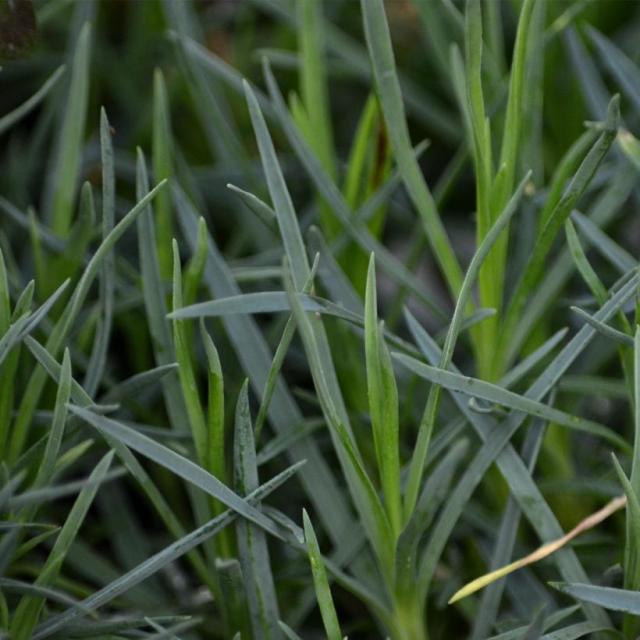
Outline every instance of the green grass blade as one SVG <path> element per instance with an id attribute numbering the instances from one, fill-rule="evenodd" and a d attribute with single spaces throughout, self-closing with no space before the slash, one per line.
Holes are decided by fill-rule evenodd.
<path id="1" fill-rule="evenodd" d="M 440 317 L 444 318 L 445 314 L 433 301 L 432 297 L 426 292 L 422 282 L 384 246 L 376 240 L 365 226 L 354 223 L 352 214 L 343 196 L 338 188 L 325 172 L 317 159 L 293 123 L 276 82 L 268 66 L 264 65 L 264 72 L 271 100 L 280 124 L 290 144 L 302 163 L 310 178 L 322 196 L 329 204 L 345 230 L 366 253 L 374 252 L 380 265 L 395 281 L 408 287 L 416 297 Z"/>
<path id="2" fill-rule="evenodd" d="M 330 112 L 326 66 L 326 56 L 324 38 L 323 1 L 319 0 L 312 2 L 305 0 L 297 0 L 296 7 L 300 28 L 298 38 L 301 63 L 300 72 L 300 94 L 307 122 L 306 137 L 311 147 L 329 176 L 335 180 L 336 175 L 335 158 Z M 340 225 L 326 203 L 320 203 L 320 216 L 323 226 L 332 238 L 340 231 Z"/>
<path id="3" fill-rule="evenodd" d="M 413 153 L 407 126 L 401 91 L 395 68 L 395 63 L 383 0 L 363 0 L 361 4 L 366 38 L 381 106 L 396 161 L 408 192 L 422 220 L 425 233 L 431 245 L 433 252 L 453 296 L 457 295 L 463 280 L 462 272 L 439 216 L 433 199 Z"/>
<path id="4" fill-rule="evenodd" d="M 640 496 L 640 392 L 640 330 L 637 325 L 634 337 L 634 347 L 633 372 L 634 388 L 633 404 L 634 410 L 634 444 L 631 475 L 630 481 L 636 496 Z"/>
<path id="5" fill-rule="evenodd" d="M 461 375 L 421 363 L 410 356 L 393 353 L 394 357 L 405 366 L 421 377 L 437 385 L 497 404 L 506 406 L 516 411 L 521 411 L 529 415 L 535 416 L 568 428 L 599 436 L 625 451 L 629 449 L 626 440 L 604 425 L 549 407 L 545 404 L 520 395 L 479 379 Z"/>
<path id="6" fill-rule="evenodd" d="M 640 593 L 635 591 L 590 585 L 586 584 L 568 583 L 550 583 L 553 587 L 566 594 L 581 601 L 592 603 L 613 611 L 620 611 L 635 615 L 640 615 Z"/>
<path id="7" fill-rule="evenodd" d="M 174 319 L 173 324 L 174 344 L 182 393 L 197 456 L 200 465 L 205 467 L 209 456 L 209 448 L 207 425 L 198 390 L 191 355 L 191 350 L 184 320 Z M 177 243 L 174 239 L 173 244 L 173 310 L 179 309 L 182 305 L 182 275 L 180 263 L 180 258 Z"/>
<path id="8" fill-rule="evenodd" d="M 215 344 L 207 332 L 203 323 L 200 324 L 201 338 L 204 345 L 208 371 L 208 401 L 207 424 L 207 444 L 208 454 L 205 467 L 215 476 L 225 482 L 227 477 L 225 457 L 225 438 L 224 381 L 221 363 Z"/>
<path id="9" fill-rule="evenodd" d="M 133 375 L 112 387 L 100 399 L 103 404 L 107 404 L 115 402 L 121 402 L 128 399 L 136 397 L 139 393 L 150 387 L 154 386 L 166 376 L 177 369 L 177 363 L 170 363 L 165 365 L 161 365 Z"/>
<path id="10" fill-rule="evenodd" d="M 424 485 L 412 515 L 398 539 L 396 550 L 396 564 L 397 584 L 396 588 L 401 597 L 409 598 L 415 587 L 417 561 L 419 544 L 423 536 L 430 525 L 438 509 L 445 500 L 450 491 L 454 474 L 468 449 L 468 441 L 459 439 L 441 459 L 432 471 Z"/>
<path id="11" fill-rule="evenodd" d="M 158 68 L 154 72 L 153 97 L 153 134 L 152 157 L 153 173 L 156 181 L 172 178 L 173 173 L 173 166 L 172 159 L 173 153 L 169 106 L 163 72 Z M 170 277 L 172 264 L 171 241 L 173 236 L 171 202 L 170 195 L 167 191 L 158 195 L 155 206 L 157 238 L 157 252 L 161 275 L 166 278 Z"/>
<path id="12" fill-rule="evenodd" d="M 314 585 L 325 631 L 327 635 L 328 640 L 342 640 L 343 637 L 338 620 L 323 560 L 313 526 L 306 512 L 303 509 L 303 520 L 306 543 L 314 581 Z"/>
<path id="13" fill-rule="evenodd" d="M 588 260 L 581 244 L 574 226 L 570 218 L 565 221 L 565 232 L 570 252 L 578 271 L 597 301 L 600 306 L 605 303 L 607 293 L 606 289 L 592 267 Z"/>
<path id="14" fill-rule="evenodd" d="M 295 319 L 291 315 L 287 321 L 270 367 L 255 426 L 255 434 L 256 441 L 258 441 L 265 421 L 267 416 L 267 413 L 283 363 L 292 340 L 295 333 Z M 308 294 L 312 288 L 320 257 L 316 255 L 309 277 L 303 289 L 303 294 Z"/>
<path id="15" fill-rule="evenodd" d="M 604 257 L 622 274 L 626 273 L 637 264 L 637 260 L 606 234 L 595 224 L 588 218 L 574 210 L 571 217 L 585 237 L 590 241 L 594 248 Z"/>
<path id="16" fill-rule="evenodd" d="M 36 487 L 46 486 L 53 477 L 55 465 L 59 455 L 67 414 L 67 404 L 70 398 L 71 386 L 71 362 L 69 350 L 65 349 L 60 376 L 60 381 L 56 397 L 53 419 L 42 461 L 34 485 Z"/>
<path id="17" fill-rule="evenodd" d="M 374 253 L 369 260 L 365 299 L 365 358 L 369 407 L 378 470 L 388 516 L 395 536 L 399 533 L 402 517 L 401 513 L 399 444 L 398 392 L 392 367 L 381 329 L 378 324 L 377 300 Z"/>
<path id="18" fill-rule="evenodd" d="M 57 160 L 55 164 L 55 177 L 51 215 L 51 225 L 53 232 L 63 237 L 67 234 L 72 221 L 76 188 L 80 163 L 88 100 L 91 39 L 91 25 L 86 23 L 80 32 L 76 46 L 71 71 L 71 76 L 66 107 L 60 133 Z"/>
<path id="19" fill-rule="evenodd" d="M 624 346 L 629 346 L 633 347 L 634 343 L 633 338 L 629 335 L 613 328 L 606 324 L 596 320 L 589 314 L 578 307 L 572 306 L 571 309 L 577 315 L 588 324 L 594 328 L 600 333 L 615 342 Z"/>
<path id="20" fill-rule="evenodd" d="M 533 287 L 537 285 L 545 267 L 545 261 L 557 234 L 595 174 L 602 160 L 608 151 L 615 138 L 619 121 L 619 99 L 615 96 L 609 104 L 606 123 L 603 131 L 584 159 L 574 177 L 538 235 L 532 254 L 528 262 L 526 270 L 520 279 L 509 304 L 502 332 L 502 345 L 500 349 L 500 357 L 504 358 L 504 344 L 511 336 Z M 501 367 L 509 364 L 502 361 Z"/>
<path id="21" fill-rule="evenodd" d="M 622 129 L 618 134 L 617 141 L 624 154 L 633 166 L 640 172 L 640 142 L 633 134 L 626 130 Z"/>
<path id="22" fill-rule="evenodd" d="M 507 445 L 496 460 L 499 468 L 507 479 L 512 493 L 517 500 L 530 522 L 543 540 L 555 539 L 563 535 L 563 531 L 530 475 L 511 446 Z M 584 349 L 585 343 L 594 332 L 590 329 L 584 327 L 572 343 L 546 370 L 530 389 L 531 397 L 540 397 L 550 389 L 559 373 L 558 364 L 563 363 L 563 369 L 575 356 L 576 350 Z M 490 437 L 498 437 L 492 421 L 485 415 L 470 410 L 466 401 L 454 393 L 453 398 L 459 408 L 463 412 L 474 428 L 485 442 L 491 442 Z M 566 549 L 564 553 L 558 555 L 555 559 L 563 575 L 582 576 L 568 579 L 583 582 L 587 581 L 587 576 L 571 549 Z M 430 362 L 439 362 L 440 350 L 413 318 L 409 315 L 409 322 L 412 332 Z M 600 319 L 607 319 L 622 305 L 629 294 L 634 290 L 636 279 L 632 278 L 602 309 Z M 607 622 L 601 611 L 586 605 L 584 610 L 596 622 Z M 505 428 L 511 428 L 518 419 L 514 416 L 501 425 L 503 433 Z"/>
<path id="23" fill-rule="evenodd" d="M 120 221 L 102 242 L 85 268 L 68 304 L 47 341 L 46 347 L 55 357 L 78 314 L 88 294 L 89 290 L 103 260 L 110 252 L 115 244 L 165 184 L 161 182 L 138 202 Z M 35 370 L 32 374 L 18 411 L 13 429 L 13 435 L 10 445 L 10 459 L 15 460 L 22 451 L 27 438 L 32 416 L 42 392 L 46 377 L 43 371 Z"/>
<path id="24" fill-rule="evenodd" d="M 258 102 L 249 84 L 245 82 L 245 93 L 254 130 L 260 151 L 263 168 L 267 181 L 274 208 L 277 214 L 281 234 L 285 249 L 291 263 L 294 282 L 297 289 L 301 290 L 309 276 L 310 269 L 304 245 L 289 193 L 286 187 L 280 166 Z"/>
<path id="25" fill-rule="evenodd" d="M 299 302 L 298 294 L 293 290 L 293 283 L 286 279 L 286 286 L 291 306 L 309 361 L 309 366 L 323 411 L 327 421 L 334 444 L 353 499 L 366 532 L 379 560 L 383 573 L 389 578 L 393 571 L 391 555 L 393 551 L 393 539 L 389 521 L 362 461 L 361 455 L 354 442 L 352 433 L 347 430 L 341 419 L 341 411 L 336 405 L 322 365 L 317 329 Z"/>
<path id="26" fill-rule="evenodd" d="M 463 315 L 470 299 L 472 287 L 480 272 L 482 265 L 517 209 L 530 174 L 527 174 L 501 213 L 486 234 L 473 257 L 460 288 L 454 312 L 443 347 L 440 368 L 446 370 L 451 362 L 463 319 Z M 435 384 L 430 391 L 420 424 L 416 444 L 410 465 L 405 495 L 404 512 L 406 522 L 414 508 L 422 481 L 424 466 L 437 414 L 440 390 Z"/>
<path id="27" fill-rule="evenodd" d="M 569 56 L 574 67 L 592 118 L 598 118 L 605 112 L 610 95 L 600 73 L 583 43 L 578 31 L 573 27 L 569 27 L 565 32 L 565 41 Z"/>
<path id="28" fill-rule="evenodd" d="M 262 639 L 282 637 L 277 624 L 279 614 L 273 576 L 271 570 L 265 534 L 252 524 L 241 519 L 237 523 L 237 537 L 244 582 L 247 596 L 254 637 Z M 254 440 L 249 409 L 248 382 L 244 382 L 236 406 L 234 448 L 234 482 L 237 492 L 241 495 L 248 495 L 259 486 Z"/>
<path id="29" fill-rule="evenodd" d="M 89 362 L 87 366 L 87 374 L 83 385 L 90 396 L 94 395 L 103 376 L 112 327 L 115 286 L 115 258 L 113 254 L 105 256 L 100 275 L 100 314 L 93 346 Z M 113 229 L 115 222 L 115 177 L 111 128 L 104 108 L 101 112 L 100 130 L 102 169 L 102 230 L 103 240 L 107 238 Z"/>

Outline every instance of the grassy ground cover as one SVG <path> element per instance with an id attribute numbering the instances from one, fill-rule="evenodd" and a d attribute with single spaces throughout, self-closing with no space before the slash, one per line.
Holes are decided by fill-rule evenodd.
<path id="1" fill-rule="evenodd" d="M 614 0 L 128 0 L 0 0 L 0 633 L 0 638 L 257 638 L 528 639 L 637 638 L 640 631 L 640 82 L 640 3 Z"/>

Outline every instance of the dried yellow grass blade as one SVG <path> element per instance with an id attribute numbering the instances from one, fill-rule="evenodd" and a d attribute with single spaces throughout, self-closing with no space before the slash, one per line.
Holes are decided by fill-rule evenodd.
<path id="1" fill-rule="evenodd" d="M 479 577 L 465 585 L 452 596 L 448 603 L 451 604 L 476 592 L 497 580 L 519 569 L 534 563 L 547 557 L 563 547 L 580 534 L 596 526 L 611 515 L 626 506 L 626 495 L 615 497 L 601 509 L 586 518 L 564 536 L 543 545 L 530 554 L 520 559 L 491 572 Z"/>

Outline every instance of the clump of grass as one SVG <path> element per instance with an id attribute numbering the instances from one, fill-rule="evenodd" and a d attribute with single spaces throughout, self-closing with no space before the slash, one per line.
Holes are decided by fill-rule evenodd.
<path id="1" fill-rule="evenodd" d="M 0 120 L 3 135 L 0 265 L 0 638 L 358 638 L 576 638 L 608 631 L 635 639 L 640 615 L 638 542 L 640 530 L 640 307 L 637 239 L 631 233 L 640 167 L 640 71 L 615 21 L 639 22 L 610 3 L 602 24 L 592 3 L 494 2 L 332 3 L 307 0 L 253 0 L 223 9 L 175 0 L 134 3 L 124 10 L 133 35 L 115 51 L 109 35 L 115 4 L 34 2 L 42 40 L 31 52 L 33 67 L 8 61 L 5 84 L 18 90 Z M 0 11 L 0 30 L 20 28 L 20 2 Z M 557 99 L 551 87 L 572 75 L 571 100 Z M 65 66 L 49 47 L 62 33 L 68 38 Z M 425 35 L 426 46 L 394 37 L 396 27 Z M 206 47 L 229 30 L 233 18 L 239 42 Z M 459 229 L 475 240 L 472 252 L 464 248 Z M 161 51 L 160 60 L 141 57 L 140 51 Z M 587 529 L 582 546 L 568 544 Z"/>

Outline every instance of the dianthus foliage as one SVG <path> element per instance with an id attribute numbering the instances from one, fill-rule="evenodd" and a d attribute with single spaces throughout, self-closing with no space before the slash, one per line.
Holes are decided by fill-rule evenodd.
<path id="1" fill-rule="evenodd" d="M 616 0 L 0 0 L 0 639 L 390 639 L 394 640 L 638 638 L 640 624 L 640 2 Z"/>

